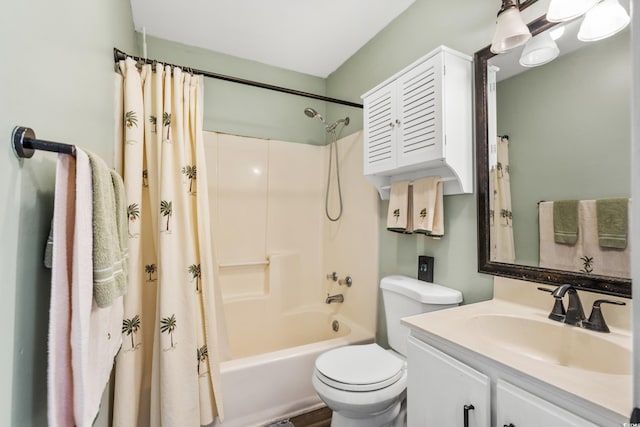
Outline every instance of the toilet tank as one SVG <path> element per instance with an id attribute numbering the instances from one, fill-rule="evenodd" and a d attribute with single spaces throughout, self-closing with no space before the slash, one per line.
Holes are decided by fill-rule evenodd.
<path id="1" fill-rule="evenodd" d="M 390 347 L 405 357 L 407 352 L 407 341 L 410 329 L 400 323 L 400 319 L 406 317 L 437 310 L 458 306 L 462 301 L 462 293 L 454 289 L 404 276 L 395 275 L 382 278 L 380 285 L 383 299 L 388 340 Z"/>

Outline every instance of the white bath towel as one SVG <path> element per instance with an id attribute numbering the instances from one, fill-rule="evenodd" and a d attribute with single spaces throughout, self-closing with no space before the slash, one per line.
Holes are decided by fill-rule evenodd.
<path id="1" fill-rule="evenodd" d="M 391 184 L 387 222 L 387 230 L 402 233 L 411 233 L 412 229 L 411 200 L 412 198 L 410 193 L 411 189 L 408 181 L 399 181 Z"/>
<path id="2" fill-rule="evenodd" d="M 49 427 L 74 427 L 73 400 L 73 387 L 71 365 L 70 330 L 71 314 L 70 288 L 72 273 L 71 262 L 73 255 L 73 244 L 75 209 L 75 159 L 71 156 L 59 154 L 57 162 L 53 227 L 56 238 L 53 243 L 52 258 L 52 274 L 49 321 L 47 387 L 47 399 L 48 423 Z"/>
<path id="3" fill-rule="evenodd" d="M 73 268 L 73 277 L 71 291 L 72 310 L 71 337 L 74 412 L 77 427 L 90 427 L 98 414 L 103 392 L 110 376 L 115 357 L 122 343 L 121 328 L 123 317 L 123 308 L 122 297 L 116 298 L 111 305 L 105 308 L 98 307 L 93 297 L 93 211 L 92 207 L 93 199 L 92 176 L 90 160 L 86 153 L 78 148 L 76 156 L 76 205 Z"/>
<path id="4" fill-rule="evenodd" d="M 425 234 L 435 237 L 442 237 L 444 233 L 443 196 L 443 185 L 439 176 L 434 176 L 420 179 L 413 182 L 413 206 L 412 210 L 413 224 L 413 232 Z"/>
<path id="5" fill-rule="evenodd" d="M 540 267 L 617 277 L 630 278 L 630 244 L 624 250 L 618 249 L 604 248 L 599 245 L 597 223 L 596 200 L 581 200 L 578 204 L 578 231 L 577 242 L 573 245 L 557 244 L 554 239 L 553 216 L 553 202 L 541 202 L 539 206 L 540 248 Z"/>

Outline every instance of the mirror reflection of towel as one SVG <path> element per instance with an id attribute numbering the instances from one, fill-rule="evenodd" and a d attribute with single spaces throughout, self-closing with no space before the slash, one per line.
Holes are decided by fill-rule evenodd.
<path id="1" fill-rule="evenodd" d="M 578 237 L 578 200 L 561 200 L 553 203 L 553 220 L 554 238 L 556 243 L 568 244 L 572 245 L 576 244 Z"/>
<path id="2" fill-rule="evenodd" d="M 539 260 L 540 267 L 608 276 L 627 278 L 631 278 L 631 260 L 630 256 L 631 250 L 630 240 L 624 249 L 615 249 L 603 247 L 599 244 L 597 225 L 596 200 L 581 200 L 578 204 L 578 230 L 576 243 L 572 245 L 556 243 L 554 238 L 553 217 L 553 202 L 540 202 L 539 207 L 540 247 Z M 627 204 L 627 210 L 630 210 L 630 200 Z M 626 232 L 630 235 L 630 229 Z"/>
<path id="3" fill-rule="evenodd" d="M 604 248 L 625 249 L 627 245 L 628 219 L 628 205 L 629 199 L 623 198 L 618 198 L 614 199 L 600 199 L 596 201 L 597 223 L 599 245 Z"/>
<path id="4" fill-rule="evenodd" d="M 412 211 L 413 221 L 413 232 L 425 234 L 434 237 L 442 237 L 444 233 L 443 208 L 443 185 L 440 176 L 434 176 L 420 179 L 413 182 L 413 207 Z"/>
<path id="5" fill-rule="evenodd" d="M 409 181 L 399 181 L 391 184 L 389 203 L 387 218 L 387 230 L 402 233 L 411 233 L 412 228 L 411 221 L 411 198 Z"/>

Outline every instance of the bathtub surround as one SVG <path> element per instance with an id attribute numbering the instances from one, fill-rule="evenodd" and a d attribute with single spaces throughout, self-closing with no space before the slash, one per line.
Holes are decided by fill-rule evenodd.
<path id="1" fill-rule="evenodd" d="M 123 122 L 120 130 L 127 203 L 130 264 L 122 325 L 124 343 L 116 362 L 114 417 L 113 426 L 129 427 L 134 425 L 197 426 L 210 424 L 216 419 L 224 419 L 220 386 L 219 361 L 224 335 L 220 292 L 212 251 L 206 164 L 202 131 L 203 78 L 160 64 L 144 65 L 139 71 L 131 57 L 118 63 L 123 82 Z"/>
<path id="2" fill-rule="evenodd" d="M 377 275 L 369 260 L 377 258 L 377 194 L 362 175 L 362 137 L 360 132 L 338 139 L 344 208 L 342 218 L 334 222 L 325 217 L 326 173 L 330 155 L 328 147 L 205 132 L 205 148 L 209 170 L 209 186 L 215 250 L 220 264 L 219 274 L 229 335 L 229 355 L 220 363 L 225 420 L 221 427 L 244 427 L 303 413 L 322 405 L 311 384 L 312 363 L 319 354 L 329 349 L 350 344 L 372 342 L 375 334 Z M 326 278 L 326 271 L 336 271 L 340 277 L 353 276 L 353 286 L 347 287 Z M 339 202 L 335 194 L 335 182 L 330 183 L 329 211 L 334 212 Z M 326 296 L 344 293 L 343 304 L 325 304 Z M 331 329 L 335 320 L 339 330 Z"/>

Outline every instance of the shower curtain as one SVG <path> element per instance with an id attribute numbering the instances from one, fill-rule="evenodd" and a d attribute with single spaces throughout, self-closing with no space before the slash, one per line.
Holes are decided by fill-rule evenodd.
<path id="1" fill-rule="evenodd" d="M 490 256 L 491 261 L 510 263 L 515 262 L 515 252 L 513 230 L 513 219 L 511 203 L 510 174 L 508 147 L 509 138 L 498 136 L 495 144 L 490 144 L 490 175 L 489 179 L 490 191 Z"/>
<path id="2" fill-rule="evenodd" d="M 124 300 L 123 345 L 116 360 L 114 411 L 113 427 L 158 426 L 192 427 L 211 424 L 217 415 L 222 420 L 219 362 L 224 330 L 221 297 L 216 281 L 209 222 L 209 210 L 202 130 L 203 78 L 160 64 L 138 66 L 130 57 L 119 63 L 122 94 L 117 104 L 121 112 L 120 131 L 115 134 L 122 137 L 121 162 L 127 195 L 129 248 L 128 290 Z"/>

